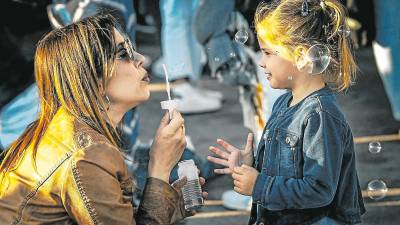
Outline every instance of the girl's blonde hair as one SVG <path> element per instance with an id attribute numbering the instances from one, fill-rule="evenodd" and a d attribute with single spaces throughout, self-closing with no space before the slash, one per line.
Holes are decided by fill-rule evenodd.
<path id="1" fill-rule="evenodd" d="M 111 143 L 117 145 L 121 142 L 117 132 L 107 121 L 111 121 L 107 113 L 108 103 L 104 98 L 105 88 L 113 73 L 115 58 L 115 48 L 114 29 L 122 31 L 121 27 L 117 24 L 115 19 L 110 14 L 99 14 L 85 19 L 62 28 L 53 30 L 46 35 L 38 42 L 35 54 L 35 62 L 34 69 L 36 82 L 39 92 L 41 107 L 39 116 L 10 147 L 3 155 L 3 159 L 0 165 L 0 176 L 15 164 L 29 145 L 34 146 L 34 163 L 38 144 L 54 116 L 61 106 L 77 119 L 86 123 L 108 138 Z"/>
<path id="2" fill-rule="evenodd" d="M 336 0 L 276 0 L 269 3 L 260 3 L 256 10 L 255 19 L 255 27 L 259 39 L 272 45 L 278 47 L 280 55 L 293 62 L 307 49 L 316 44 L 321 44 L 327 46 L 330 51 L 331 62 L 324 74 L 325 81 L 334 85 L 336 90 L 343 91 L 349 88 L 355 78 L 357 67 L 351 49 L 351 44 L 347 32 L 346 15 L 346 8 Z"/>

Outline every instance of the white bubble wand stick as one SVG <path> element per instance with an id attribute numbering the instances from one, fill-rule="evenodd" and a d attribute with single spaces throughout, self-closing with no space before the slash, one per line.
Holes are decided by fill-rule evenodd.
<path id="1" fill-rule="evenodd" d="M 164 109 L 168 109 L 169 113 L 169 117 L 171 121 L 172 118 L 172 111 L 175 107 L 176 109 L 177 102 L 175 100 L 171 100 L 170 87 L 169 79 L 168 76 L 168 72 L 165 64 L 163 64 L 163 67 L 165 76 L 166 84 L 166 88 L 168 96 L 168 101 L 165 101 L 161 102 L 161 107 Z"/>

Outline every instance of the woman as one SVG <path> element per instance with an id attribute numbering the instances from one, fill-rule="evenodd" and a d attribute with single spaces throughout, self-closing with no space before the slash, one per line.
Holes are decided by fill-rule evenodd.
<path id="1" fill-rule="evenodd" d="M 132 202 L 132 192 L 135 186 L 128 174 L 122 155 L 118 149 L 120 142 L 117 130 L 117 126 L 127 111 L 149 99 L 149 76 L 142 66 L 144 57 L 136 52 L 113 18 L 108 15 L 95 15 L 61 29 L 57 29 L 44 36 L 38 44 L 35 56 L 35 75 L 41 102 L 40 116 L 4 154 L 0 167 L 0 224 L 166 224 L 170 224 L 192 213 L 184 211 L 180 189 L 185 181 L 179 182 L 172 186 L 168 184 L 170 172 L 179 159 L 186 144 L 184 121 L 179 112 L 174 112 L 170 122 L 168 113 L 162 118 L 152 146 L 148 171 L 149 175 L 143 195 L 142 203 L 135 212 Z"/>

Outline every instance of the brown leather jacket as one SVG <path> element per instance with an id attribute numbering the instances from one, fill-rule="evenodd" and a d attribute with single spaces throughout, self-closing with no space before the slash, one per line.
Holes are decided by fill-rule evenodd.
<path id="1" fill-rule="evenodd" d="M 32 153 L 32 148 L 27 148 L 17 165 L 14 169 L 9 170 L 0 187 L 0 224 L 52 224 L 56 225 L 67 224 L 105 224 L 109 225 L 142 224 L 169 224 L 183 218 L 184 209 L 182 209 L 181 196 L 171 185 L 155 178 L 148 178 L 141 205 L 136 209 L 132 202 L 132 194 L 135 187 L 129 175 L 121 152 L 104 137 L 85 124 L 77 121 L 64 110 L 60 109 L 53 119 L 39 145 L 36 158 L 37 170 L 34 169 Z"/>

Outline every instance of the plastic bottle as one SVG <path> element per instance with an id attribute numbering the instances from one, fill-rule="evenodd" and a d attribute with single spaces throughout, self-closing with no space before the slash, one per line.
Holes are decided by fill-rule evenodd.
<path id="1" fill-rule="evenodd" d="M 188 210 L 196 210 L 200 208 L 204 205 L 204 201 L 202 197 L 202 192 L 199 180 L 198 171 L 198 170 L 193 160 L 185 160 L 178 163 L 178 174 L 179 178 L 187 177 L 187 182 L 182 189 L 182 191 L 184 199 L 185 209 Z"/>

